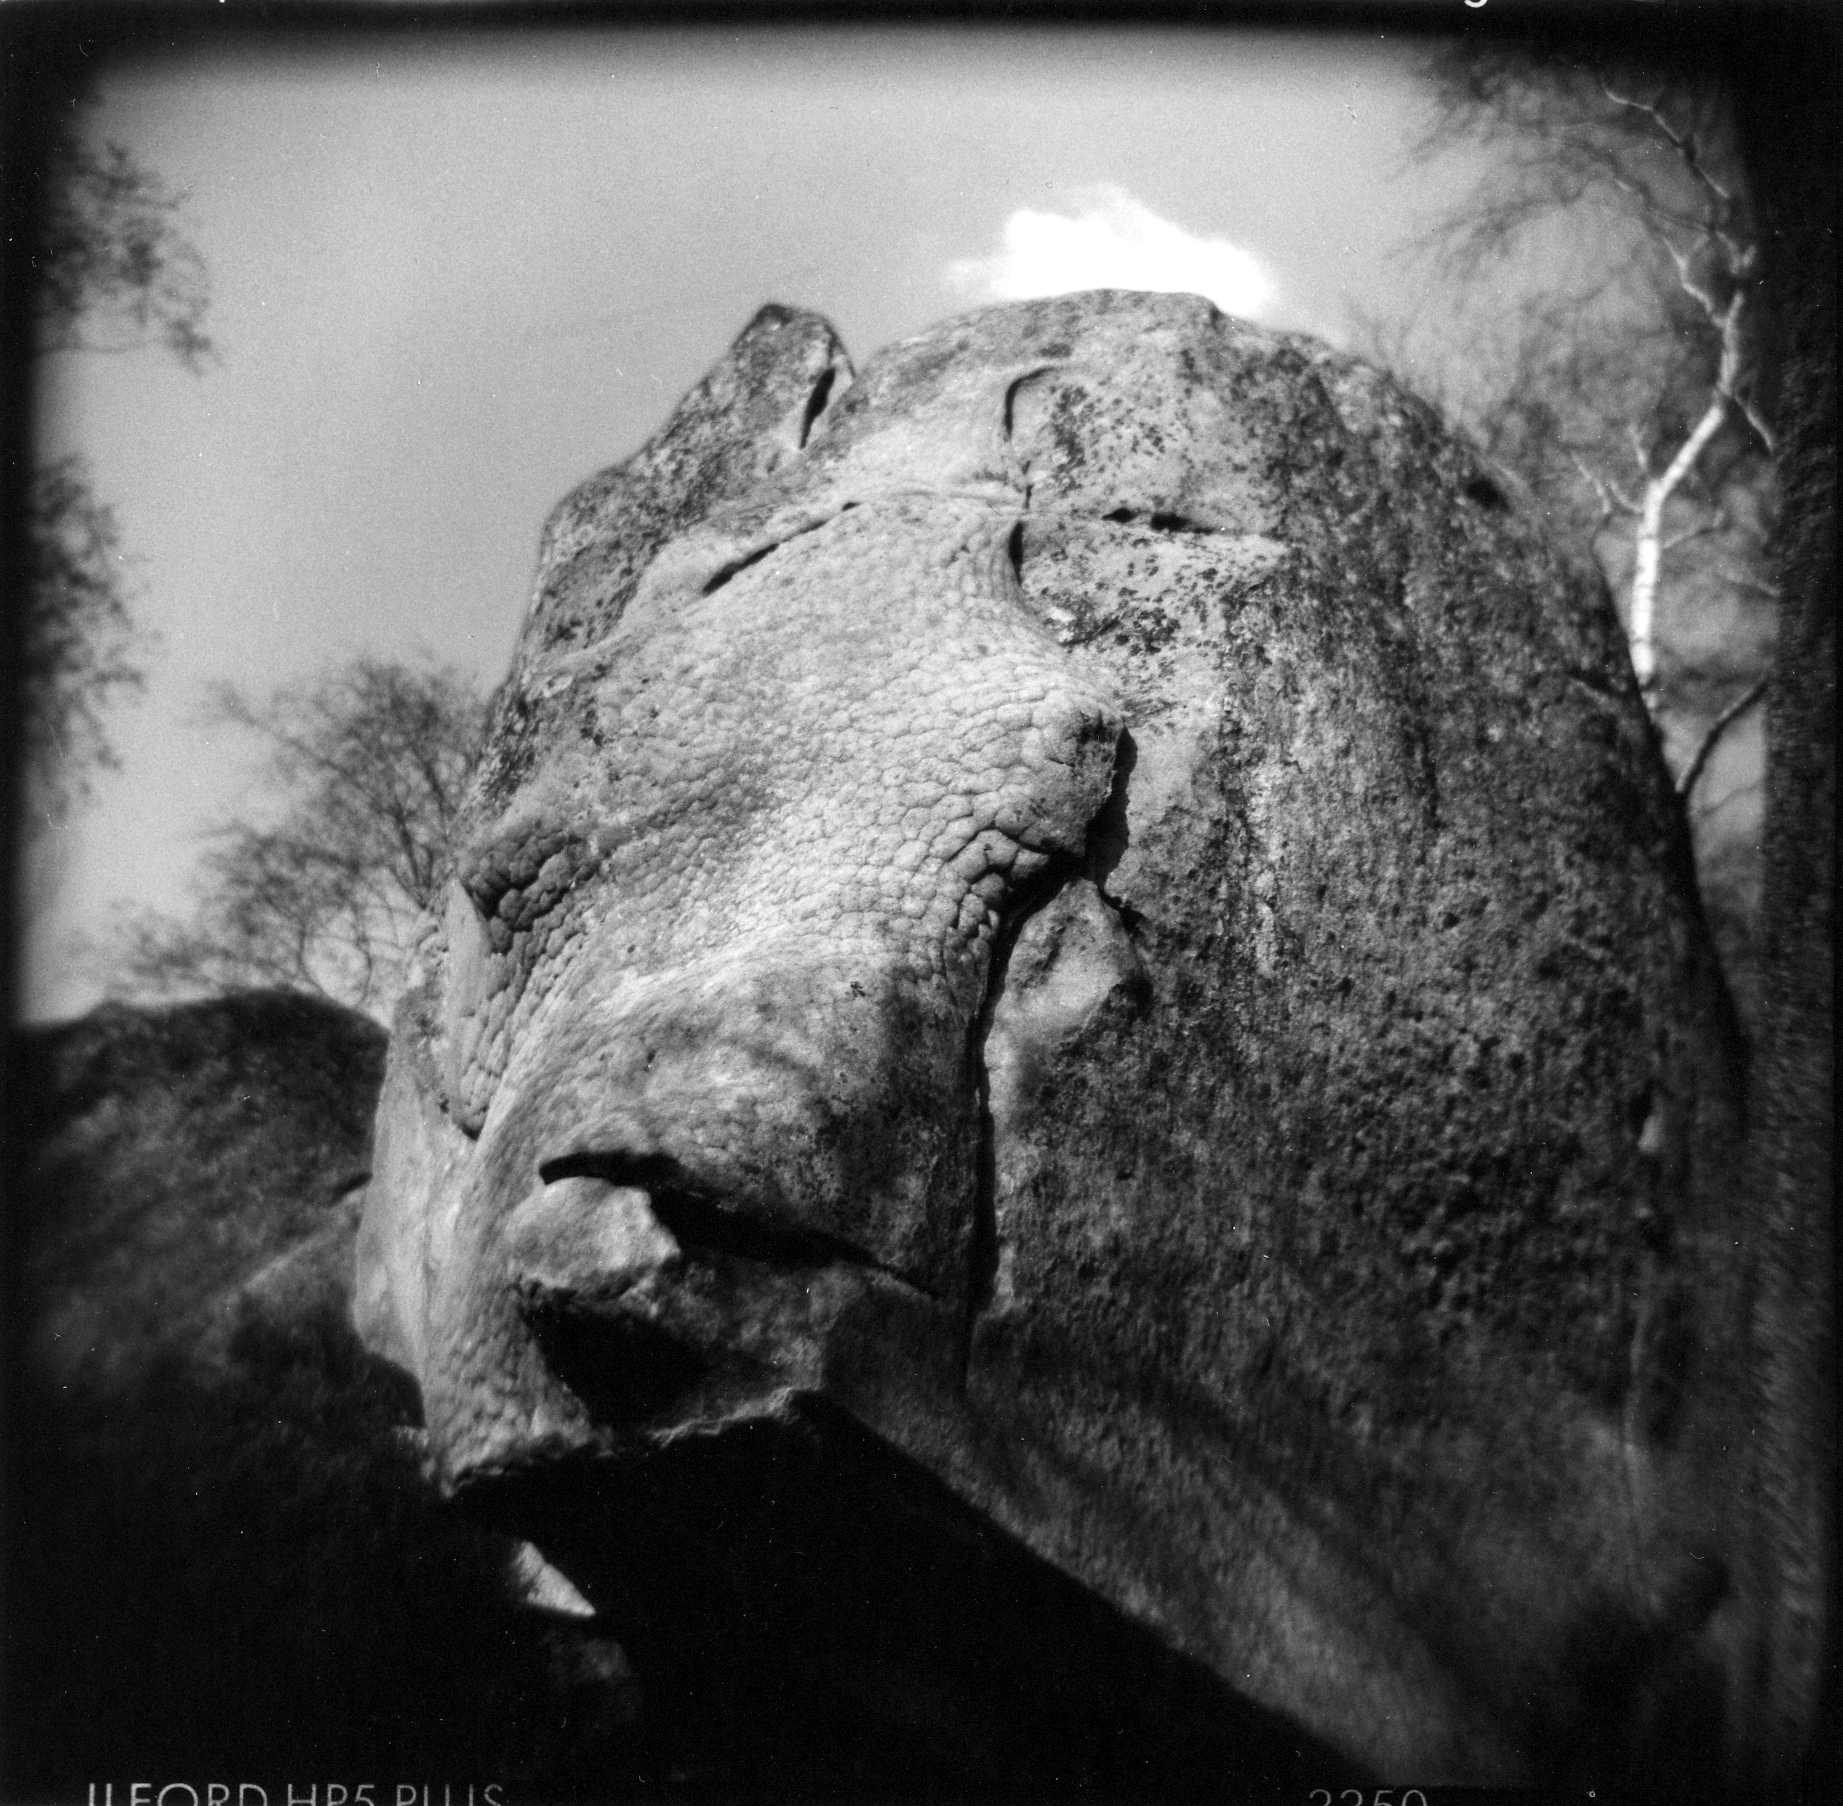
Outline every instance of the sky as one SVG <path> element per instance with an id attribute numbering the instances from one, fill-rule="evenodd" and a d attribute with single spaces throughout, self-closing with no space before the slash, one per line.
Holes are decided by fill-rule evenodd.
<path id="1" fill-rule="evenodd" d="M 491 687 L 509 663 L 544 515 L 572 485 L 639 446 L 765 300 L 827 314 L 860 366 L 877 347 L 990 300 L 1104 285 L 1203 291 L 1229 312 L 1342 341 L 1352 320 L 1425 317 L 1424 279 L 1394 254 L 1465 173 L 1403 166 L 1424 117 L 1414 47 L 1376 35 L 945 29 L 619 31 L 305 40 L 118 64 L 103 79 L 94 129 L 185 195 L 184 227 L 209 267 L 214 366 L 195 376 L 153 346 L 128 355 L 64 354 L 47 360 L 39 456 L 83 453 L 129 553 L 137 619 L 148 632 L 146 693 L 111 710 L 107 727 L 122 763 L 64 828 L 37 834 L 20 877 L 26 921 L 19 994 L 28 1020 L 66 1018 L 98 1000 L 100 950 L 125 909 L 183 911 L 202 834 L 253 801 L 252 747 L 199 719 L 208 685 L 228 680 L 257 695 L 364 654 L 449 662 Z"/>

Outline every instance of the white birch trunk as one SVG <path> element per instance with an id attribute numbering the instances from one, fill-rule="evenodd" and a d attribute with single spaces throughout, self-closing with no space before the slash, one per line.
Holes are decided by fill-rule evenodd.
<path id="1" fill-rule="evenodd" d="M 1647 484 L 1638 527 L 1628 635 L 1633 666 L 1642 689 L 1650 690 L 1656 677 L 1655 628 L 1656 599 L 1660 581 L 1665 506 L 1724 422 L 1729 402 L 1725 392 L 1718 389 L 1701 419 L 1666 468 Z"/>
<path id="2" fill-rule="evenodd" d="M 1649 694 L 1656 683 L 1656 603 L 1660 583 L 1665 510 L 1670 498 L 1690 473 L 1726 419 L 1741 361 L 1740 320 L 1744 291 L 1737 291 L 1721 318 L 1722 354 L 1715 387 L 1707 408 L 1663 472 L 1648 480 L 1639 514 L 1628 626 L 1628 639 L 1633 668 L 1642 690 Z"/>

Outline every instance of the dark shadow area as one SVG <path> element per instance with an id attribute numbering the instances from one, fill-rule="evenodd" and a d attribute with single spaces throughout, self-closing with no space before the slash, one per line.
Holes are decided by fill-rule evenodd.
<path id="1" fill-rule="evenodd" d="M 364 1179 L 384 1052 L 383 1031 L 352 1011 L 288 993 L 250 993 L 154 1011 L 110 1007 L 72 1024 L 19 1036 L 13 1049 L 21 1162 L 10 1197 L 19 1238 L 8 1315 L 9 1354 L 0 1799 L 80 1802 L 113 1780 L 119 1802 L 131 1780 L 377 1783 L 496 1779 L 522 1799 L 636 1791 L 626 1663 L 604 1637 L 517 1610 L 504 1585 L 512 1545 L 441 1504 L 420 1475 L 415 1387 L 360 1346 L 347 1315 L 356 1183 Z"/>
<path id="2" fill-rule="evenodd" d="M 642 1695 L 642 1766 L 704 1795 L 744 1798 L 1304 1800 L 1311 1788 L 1358 1785 L 1352 1767 L 1282 1717 L 1258 1707 L 1022 1547 L 924 1472 L 841 1415 L 816 1405 L 786 1424 L 761 1422 L 685 1438 L 632 1460 L 610 1457 L 499 1480 L 470 1496 L 485 1520 L 538 1542 L 595 1603 L 632 1659 Z"/>
<path id="3" fill-rule="evenodd" d="M 329 1005 L 271 992 L 161 1010 L 114 1009 L 21 1039 L 25 1286 L 12 1327 L 21 1355 L 8 1421 L 3 1799 L 83 1802 L 91 1783 L 217 1778 L 269 1787 L 372 1780 L 382 1801 L 399 1785 L 498 1784 L 506 1804 L 617 1799 L 1294 1799 L 1351 1777 L 1343 1764 L 1025 1551 L 915 1466 L 836 1415 L 688 1440 L 631 1468 L 616 1462 L 507 1482 L 466 1509 L 443 1503 L 423 1478 L 414 1387 L 357 1343 L 348 1315 L 355 1179 L 363 1179 L 384 1043 L 375 1025 Z M 516 1538 L 529 1536 L 597 1602 L 599 1618 L 576 1621 L 519 1607 L 505 1582 Z"/>
<path id="4" fill-rule="evenodd" d="M 281 1326 L 251 1318 L 233 1336 L 231 1372 L 212 1382 L 170 1366 L 117 1405 L 78 1413 L 40 1394 L 16 1430 L 20 1455 L 8 1533 L 6 1746 L 0 1796 L 12 1801 L 84 1801 L 89 1784 L 144 1778 L 255 1781 L 281 1799 L 279 1784 L 370 1778 L 382 1785 L 454 1777 L 499 1781 L 513 1799 L 616 1796 L 646 1791 L 632 1764 L 624 1664 L 594 1636 L 516 1610 L 503 1585 L 511 1545 L 445 1508 L 422 1481 L 408 1426 L 410 1403 L 400 1378 L 364 1354 L 339 1313 Z"/>

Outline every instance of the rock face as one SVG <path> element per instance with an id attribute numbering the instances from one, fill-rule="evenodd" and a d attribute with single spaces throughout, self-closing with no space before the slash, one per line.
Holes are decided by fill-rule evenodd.
<path id="1" fill-rule="evenodd" d="M 884 351 L 856 379 L 822 320 L 769 307 L 644 451 L 568 499 L 547 528 L 535 597 L 470 802 L 459 875 L 396 1023 L 358 1260 L 362 1333 L 416 1376 L 444 1483 L 516 1523 L 636 1636 L 700 1587 L 743 1601 L 826 1589 L 823 1561 L 755 1590 L 733 1551 L 822 1546 L 826 1478 L 893 1537 L 849 1572 L 873 1593 L 928 1540 L 986 1526 L 1230 1689 L 1386 1779 L 1496 1781 L 1693 1768 L 1718 1753 L 1722 1707 L 1753 1655 L 1759 1606 L 1729 1574 L 1747 1509 L 1736 1467 L 1749 1363 L 1735 1177 L 1738 1091 L 1728 1007 L 1697 912 L 1685 830 L 1598 581 L 1565 563 L 1502 477 L 1388 380 L 1309 341 L 1255 331 L 1194 298 L 1106 292 L 980 311 Z"/>
<path id="2" fill-rule="evenodd" d="M 120 1397 L 165 1365 L 223 1366 L 227 1339 L 251 1311 L 279 1318 L 343 1304 L 369 1154 L 371 1110 L 383 1075 L 384 1038 L 373 1022 L 344 1009 L 281 992 L 253 992 L 171 1009 L 142 1010 L 109 1004 L 75 1023 L 35 1032 L 27 1060 L 33 1084 L 22 1111 L 29 1151 L 23 1280 L 32 1321 L 26 1366 L 41 1384 L 67 1394 Z"/>
<path id="3" fill-rule="evenodd" d="M 606 1775 L 642 1761 L 619 1651 L 600 1626 L 579 1629 L 517 1609 L 504 1584 L 513 1544 L 439 1506 L 420 1479 L 411 1389 L 359 1345 L 349 1321 L 353 1241 L 384 1059 L 384 1034 L 366 1018 L 309 997 L 247 993 L 166 1009 L 105 1008 L 78 1022 L 25 1033 L 17 1052 L 20 1163 L 8 1199 L 16 1255 L 6 1319 L 16 1352 L 7 1399 L 0 1796 L 12 1801 L 125 1797 L 136 1778 L 235 1775 L 284 1799 L 288 1780 L 331 1773 L 383 1780 L 465 1772 L 498 1780 L 511 1797 L 562 1799 L 603 1795 Z"/>

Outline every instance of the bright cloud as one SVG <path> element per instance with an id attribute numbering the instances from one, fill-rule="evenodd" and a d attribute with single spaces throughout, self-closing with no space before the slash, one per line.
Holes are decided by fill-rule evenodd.
<path id="1" fill-rule="evenodd" d="M 1002 248 L 987 257 L 954 260 L 947 269 L 948 280 L 978 300 L 1025 299 L 1101 287 L 1202 293 L 1228 313 L 1257 318 L 1275 297 L 1275 280 L 1253 255 L 1225 239 L 1195 235 L 1158 215 L 1121 186 L 1104 184 L 1074 190 L 1070 214 L 1019 208 L 1006 223 Z"/>

